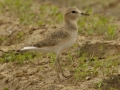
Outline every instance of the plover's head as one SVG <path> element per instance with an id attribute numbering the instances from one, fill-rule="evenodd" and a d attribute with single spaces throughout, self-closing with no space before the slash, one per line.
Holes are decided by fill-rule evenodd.
<path id="1" fill-rule="evenodd" d="M 68 20 L 74 20 L 72 21 L 76 20 L 74 21 L 78 20 L 78 17 L 82 15 L 88 15 L 90 14 L 86 14 L 80 11 L 78 8 L 74 7 L 71 7 L 67 9 L 65 13 L 64 18 Z"/>

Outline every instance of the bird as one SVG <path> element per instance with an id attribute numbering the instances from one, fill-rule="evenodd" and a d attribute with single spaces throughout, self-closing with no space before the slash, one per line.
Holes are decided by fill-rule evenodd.
<path id="1" fill-rule="evenodd" d="M 63 24 L 62 25 L 46 35 L 45 36 L 43 39 L 31 46 L 22 48 L 21 51 L 38 51 L 44 53 L 48 53 L 52 52 L 56 54 L 55 63 L 55 71 L 56 69 L 58 79 L 60 80 L 59 70 L 59 68 L 63 77 L 68 77 L 64 74 L 59 61 L 60 61 L 59 59 L 59 55 L 65 50 L 73 46 L 73 45 L 76 41 L 78 32 L 78 28 L 77 21 L 78 23 L 78 18 L 83 15 L 90 15 L 85 13 L 84 13 L 80 11 L 77 7 L 70 7 L 68 8 L 67 8 L 64 14 Z"/>

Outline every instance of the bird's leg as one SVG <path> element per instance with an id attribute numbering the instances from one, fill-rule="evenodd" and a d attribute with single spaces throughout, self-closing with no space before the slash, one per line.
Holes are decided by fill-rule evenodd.
<path id="1" fill-rule="evenodd" d="M 55 64 L 55 66 L 57 74 L 58 79 L 60 80 L 59 72 L 58 67 L 58 55 L 56 55 Z"/>
<path id="2" fill-rule="evenodd" d="M 58 56 L 57 60 L 58 58 L 57 62 L 58 61 L 59 68 L 62 74 L 62 76 L 66 78 L 65 74 L 64 74 L 59 61 L 59 56 Z"/>

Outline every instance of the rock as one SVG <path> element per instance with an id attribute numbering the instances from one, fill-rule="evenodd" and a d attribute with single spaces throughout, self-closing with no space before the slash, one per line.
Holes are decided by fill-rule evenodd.
<path id="1" fill-rule="evenodd" d="M 37 69 L 28 69 L 27 72 L 28 75 L 31 75 L 35 73 L 36 71 L 37 73 Z"/>
<path id="2" fill-rule="evenodd" d="M 2 74 L 0 74 L 0 79 L 2 79 L 6 77 Z"/>
<path id="3" fill-rule="evenodd" d="M 4 51 L 0 51 L 0 56 L 2 56 L 3 52 Z"/>
<path id="4" fill-rule="evenodd" d="M 24 76 L 24 72 L 22 70 L 18 70 L 15 74 L 16 77 L 20 77 Z"/>
<path id="5" fill-rule="evenodd" d="M 87 75 L 86 80 L 90 80 L 91 78 L 92 77 L 88 76 Z"/>

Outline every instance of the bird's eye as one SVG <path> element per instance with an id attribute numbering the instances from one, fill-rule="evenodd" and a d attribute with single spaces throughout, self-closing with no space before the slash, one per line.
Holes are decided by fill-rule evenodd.
<path id="1" fill-rule="evenodd" d="M 76 11 L 72 11 L 72 13 L 76 13 Z"/>

